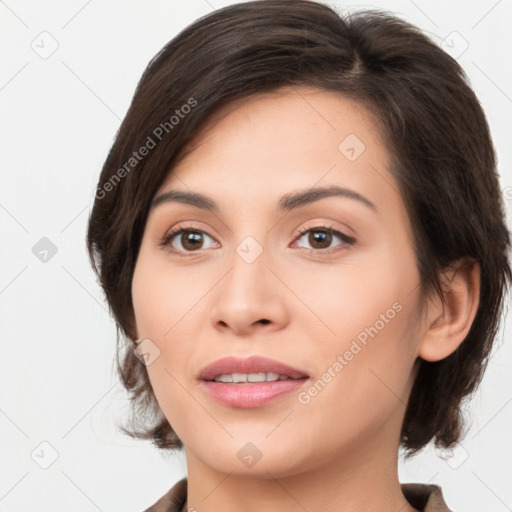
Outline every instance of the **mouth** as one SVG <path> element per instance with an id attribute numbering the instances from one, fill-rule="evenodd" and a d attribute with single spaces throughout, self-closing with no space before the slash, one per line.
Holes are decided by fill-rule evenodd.
<path id="1" fill-rule="evenodd" d="M 303 387 L 309 376 L 303 371 L 275 360 L 256 356 L 245 359 L 240 359 L 233 357 L 229 357 L 218 360 L 203 369 L 199 376 L 202 386 L 212 398 L 225 405 L 232 407 L 245 408 L 260 407 L 268 404 Z"/>
<path id="2" fill-rule="evenodd" d="M 218 382 L 236 384 L 247 383 L 247 384 L 267 382 L 272 382 L 286 380 L 299 380 L 303 379 L 289 377 L 288 375 L 282 375 L 272 372 L 264 373 L 266 372 L 259 372 L 257 373 L 231 373 L 218 375 L 214 379 L 208 380 L 211 382 Z"/>
<path id="3" fill-rule="evenodd" d="M 200 372 L 199 377 L 200 380 L 221 382 L 226 383 L 250 383 L 273 382 L 279 380 L 294 380 L 308 378 L 309 376 L 303 371 L 276 360 L 258 356 L 252 356 L 245 359 L 233 357 L 226 357 L 218 360 L 207 366 Z"/>

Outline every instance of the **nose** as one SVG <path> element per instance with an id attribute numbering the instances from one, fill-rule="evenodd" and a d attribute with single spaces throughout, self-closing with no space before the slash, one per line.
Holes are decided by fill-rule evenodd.
<path id="1" fill-rule="evenodd" d="M 276 275 L 276 271 L 272 267 L 269 255 L 270 251 L 264 250 L 253 262 L 242 252 L 235 251 L 229 262 L 229 269 L 215 288 L 211 298 L 210 321 L 217 330 L 226 331 L 230 330 L 237 335 L 248 335 L 260 332 L 271 332 L 283 328 L 289 321 L 286 304 L 286 289 Z"/>

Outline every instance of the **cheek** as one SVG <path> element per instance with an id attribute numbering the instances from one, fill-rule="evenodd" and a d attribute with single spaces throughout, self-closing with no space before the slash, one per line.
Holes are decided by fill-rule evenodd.
<path id="1" fill-rule="evenodd" d="M 415 308 L 412 297 L 395 301 L 395 293 L 379 295 L 353 296 L 353 302 L 343 301 L 344 310 L 331 307 L 332 316 L 325 316 L 337 334 L 317 337 L 314 349 L 309 352 L 309 359 L 315 362 L 316 373 L 309 387 L 298 396 L 294 416 L 297 422 L 308 427 L 302 433 L 301 442 L 317 443 L 318 432 L 322 431 L 322 444 L 325 448 L 326 461 L 333 456 L 332 446 L 344 447 L 357 446 L 367 439 L 377 439 L 396 434 L 401 423 L 412 384 L 411 373 L 415 358 L 414 329 Z M 282 429 L 280 441 L 286 443 L 286 436 L 291 434 Z"/>
<path id="2" fill-rule="evenodd" d="M 148 249 L 142 245 L 134 273 L 132 283 L 132 297 L 137 328 L 139 337 L 147 337 L 160 344 L 171 338 L 173 331 L 181 329 L 181 321 L 186 318 L 205 293 L 204 286 L 197 286 L 204 281 L 194 275 L 194 271 L 189 269 L 176 271 L 168 262 L 163 254 L 157 256 L 150 254 Z"/>
<path id="3" fill-rule="evenodd" d="M 312 340 L 320 336 L 323 341 L 312 345 L 320 349 L 324 347 L 328 350 L 343 349 L 347 342 L 357 338 L 363 343 L 376 336 L 387 339 L 387 346 L 391 351 L 393 345 L 403 343 L 404 339 L 399 334 L 400 327 L 408 316 L 407 311 L 415 310 L 417 297 L 419 276 L 414 255 L 410 247 L 405 244 L 401 249 L 384 245 L 349 255 L 337 265 L 319 265 L 315 271 L 305 269 L 281 269 L 283 279 L 300 299 L 289 314 L 292 316 L 302 310 L 302 322 Z"/>
<path id="4" fill-rule="evenodd" d="M 159 406 L 170 423 L 179 426 L 183 419 L 176 411 L 188 410 L 194 403 L 188 391 L 195 382 L 194 373 L 196 369 L 190 365 L 197 347 L 193 341 L 198 338 L 198 333 L 207 315 L 205 296 L 214 283 L 208 281 L 207 276 L 199 276 L 189 269 L 178 271 L 163 258 L 152 255 L 142 246 L 134 272 L 132 283 L 132 294 L 138 338 L 148 338 L 156 345 L 159 355 L 147 367 L 148 375 Z"/>
<path id="5" fill-rule="evenodd" d="M 313 276 L 303 275 L 298 293 L 307 305 L 309 322 L 303 321 L 305 337 L 315 342 L 304 348 L 317 371 L 318 385 L 304 396 L 304 402 L 317 401 L 318 410 L 333 411 L 333 418 L 337 414 L 357 411 L 360 418 L 389 413 L 391 409 L 407 401 L 411 373 L 416 354 L 419 301 L 418 274 L 414 256 L 407 245 L 400 251 L 381 251 L 377 254 L 369 254 L 366 261 L 359 259 L 357 264 L 346 263 L 324 273 L 319 272 Z"/>

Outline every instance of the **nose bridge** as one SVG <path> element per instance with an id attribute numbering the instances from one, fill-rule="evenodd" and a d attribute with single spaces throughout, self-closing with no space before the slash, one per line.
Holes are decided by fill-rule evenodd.
<path id="1" fill-rule="evenodd" d="M 244 238 L 234 249 L 227 261 L 229 269 L 217 288 L 211 313 L 211 321 L 215 324 L 220 324 L 229 326 L 238 332 L 243 332 L 259 324 L 278 323 L 282 321 L 283 307 L 280 303 L 274 276 L 266 266 L 270 264 L 271 254 L 270 249 L 265 247 L 253 237 L 249 235 Z"/>
<path id="2" fill-rule="evenodd" d="M 228 275 L 224 290 L 227 296 L 237 300 L 238 307 L 235 303 L 231 306 L 243 309 L 254 309 L 259 301 L 264 298 L 265 290 L 268 284 L 268 271 L 265 266 L 268 262 L 268 251 L 253 236 L 249 235 L 244 238 L 235 248 L 229 262 L 231 270 Z"/>

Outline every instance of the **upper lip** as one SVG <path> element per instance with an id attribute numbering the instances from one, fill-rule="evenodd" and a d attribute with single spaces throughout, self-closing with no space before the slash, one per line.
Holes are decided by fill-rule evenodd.
<path id="1" fill-rule="evenodd" d="M 200 373 L 199 378 L 203 380 L 213 380 L 217 377 L 224 374 L 241 373 L 249 374 L 250 373 L 275 373 L 297 379 L 308 377 L 306 373 L 276 360 L 271 359 L 259 356 L 253 356 L 243 359 L 231 356 L 219 359 L 203 368 Z"/>

